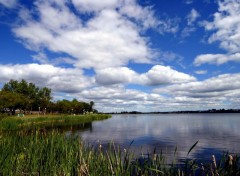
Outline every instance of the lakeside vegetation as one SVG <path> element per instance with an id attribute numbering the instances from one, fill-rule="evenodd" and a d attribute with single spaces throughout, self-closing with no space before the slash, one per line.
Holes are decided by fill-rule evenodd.
<path id="1" fill-rule="evenodd" d="M 93 122 L 91 121 L 103 120 L 111 117 L 110 115 L 102 114 L 96 114 L 76 115 L 65 115 L 61 114 L 63 115 L 46 115 L 40 116 L 34 115 L 30 115 L 23 117 L 15 117 L 17 116 L 6 117 L 1 120 L 0 121 L 0 131 L 4 131 L 23 130 L 37 128 L 43 128 L 47 126 L 53 126 L 51 127 L 62 125 L 62 126 L 78 124 L 86 123 Z"/>
<path id="2" fill-rule="evenodd" d="M 17 134 L 11 135 L 1 134 L 0 139 L 0 175 L 77 175 L 81 176 L 96 175 L 117 175 L 121 176 L 144 175 L 165 175 L 183 176 L 198 175 L 211 175 L 209 176 L 222 175 L 231 176 L 240 174 L 239 159 L 237 156 L 232 157 L 225 154 L 220 161 L 216 161 L 214 157 L 210 162 L 199 164 L 196 160 L 187 159 L 181 164 L 176 164 L 175 160 L 170 164 L 166 163 L 167 159 L 162 153 L 156 154 L 157 153 L 150 154 L 146 157 L 142 156 L 137 157 L 127 149 L 122 149 L 111 144 L 107 148 L 103 148 L 100 143 L 98 147 L 86 146 L 84 143 L 79 137 L 69 136 L 67 137 L 56 131 L 46 132 L 33 131 L 31 135 L 23 131 L 19 131 Z M 190 149 L 188 153 L 190 153 L 194 148 L 197 143 L 195 143 Z M 176 156 L 177 150 L 172 154 Z"/>

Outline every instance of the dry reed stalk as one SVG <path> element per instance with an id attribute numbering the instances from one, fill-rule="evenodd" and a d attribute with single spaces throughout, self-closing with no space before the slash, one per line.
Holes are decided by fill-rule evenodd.
<path id="1" fill-rule="evenodd" d="M 113 176 L 114 174 L 113 166 L 111 160 L 107 151 L 106 150 L 106 154 L 109 161 L 110 167 L 112 174 Z"/>
<path id="2" fill-rule="evenodd" d="M 80 165 L 79 175 L 82 176 L 89 176 L 90 175 L 88 171 L 88 166 L 85 164 L 81 164 L 83 165 Z"/>
<path id="3" fill-rule="evenodd" d="M 217 169 L 216 158 L 215 160 L 215 155 L 212 155 L 212 159 L 213 163 L 214 174 L 217 176 L 219 176 Z"/>
<path id="4" fill-rule="evenodd" d="M 153 154 L 153 161 L 156 161 L 157 159 L 157 154 Z"/>
<path id="5" fill-rule="evenodd" d="M 231 167 L 233 164 L 233 156 L 232 155 L 228 155 L 228 165 Z"/>

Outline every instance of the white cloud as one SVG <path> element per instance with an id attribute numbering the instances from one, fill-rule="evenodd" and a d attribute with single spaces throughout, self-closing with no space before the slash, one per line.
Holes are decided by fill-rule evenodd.
<path id="1" fill-rule="evenodd" d="M 13 8 L 17 5 L 17 1 L 19 0 L 0 0 L 0 4 L 1 4 L 6 7 L 9 8 Z"/>
<path id="2" fill-rule="evenodd" d="M 56 53 L 64 53 L 75 59 L 73 65 L 80 68 L 92 68 L 101 69 L 111 67 L 115 67 L 126 66 L 129 62 L 140 63 L 151 63 L 157 54 L 150 46 L 149 40 L 143 35 L 143 31 L 149 28 L 153 28 L 161 33 L 169 32 L 174 34 L 178 29 L 178 25 L 174 19 L 167 18 L 166 20 L 161 20 L 155 17 L 154 12 L 151 7 L 141 7 L 135 0 L 113 1 L 104 1 L 100 3 L 97 1 L 73 1 L 73 5 L 81 11 L 81 7 L 87 11 L 94 10 L 98 11 L 89 16 L 88 12 L 83 11 L 80 13 L 88 14 L 89 18 L 86 20 L 81 19 L 82 15 L 70 10 L 69 4 L 64 1 L 45 0 L 45 1 L 38 0 L 34 2 L 34 7 L 30 11 L 26 8 L 21 9 L 19 16 L 21 19 L 20 23 L 13 28 L 14 33 L 27 48 L 39 52 L 46 50 Z M 35 59 L 42 61 L 42 57 L 35 57 Z M 119 6 L 118 10 L 114 9 Z M 51 63 L 51 58 L 48 63 Z"/>
<path id="3" fill-rule="evenodd" d="M 154 89 L 152 93 L 148 93 L 138 90 L 128 89 L 121 85 L 95 87 L 90 89 L 85 90 L 75 95 L 76 96 L 87 101 L 93 100 L 96 102 L 97 108 L 101 111 L 110 112 L 130 111 L 134 110 L 141 111 L 167 111 L 190 110 L 200 110 L 226 108 L 236 108 L 239 101 L 240 91 L 240 74 L 224 74 L 201 81 L 195 81 L 191 82 L 168 85 L 160 88 Z M 232 84 L 234 81 L 234 85 Z"/>
<path id="4" fill-rule="evenodd" d="M 120 10 L 120 13 L 127 16 L 128 17 L 134 19 L 142 25 L 144 29 L 151 28 L 151 27 L 154 28 L 158 25 L 159 22 L 157 18 L 155 18 L 154 13 L 154 11 L 150 8 L 152 7 L 146 6 L 148 7 L 143 7 L 137 4 L 138 3 L 134 0 L 125 0 L 125 2 L 123 6 Z"/>
<path id="5" fill-rule="evenodd" d="M 205 102 L 206 100 L 211 98 L 218 99 L 227 100 L 228 95 L 229 96 L 233 98 L 238 98 L 236 97 L 232 97 L 232 93 L 234 92 L 239 94 L 240 92 L 240 74 L 222 74 L 224 75 L 219 75 L 219 76 L 208 79 L 201 82 L 199 81 L 180 84 L 176 85 L 172 85 L 164 88 L 155 89 L 155 92 L 162 93 L 166 93 L 175 97 L 181 96 L 179 97 L 196 98 L 205 98 Z"/>
<path id="6" fill-rule="evenodd" d="M 101 87 L 96 87 L 91 89 L 85 90 L 82 92 L 78 94 L 76 94 L 80 99 L 84 99 L 86 101 L 94 100 L 97 109 L 101 111 L 108 112 L 133 111 L 133 110 L 138 111 L 147 111 L 156 110 L 156 106 L 157 108 L 161 103 L 166 101 L 165 98 L 157 94 L 151 93 L 147 93 L 137 90 L 127 89 L 124 87 L 119 85 L 115 86 Z"/>
<path id="7" fill-rule="evenodd" d="M 125 83 L 130 83 L 144 85 L 151 85 L 151 86 L 167 84 L 173 84 L 186 82 L 195 81 L 196 79 L 192 76 L 177 71 L 167 66 L 155 65 L 148 72 L 140 74 L 126 67 L 110 68 L 99 70 L 96 71 L 96 81 L 97 83 L 105 85 Z"/>
<path id="8" fill-rule="evenodd" d="M 208 30 L 215 30 L 216 32 L 209 38 L 209 42 L 211 43 L 217 41 L 221 42 L 220 43 L 220 47 L 231 53 L 240 52 L 240 17 L 239 19 L 240 13 L 240 1 L 238 0 L 229 0 L 227 1 L 219 2 L 219 7 L 218 12 L 214 14 L 214 18 L 213 22 L 206 23 L 205 28 Z"/>
<path id="9" fill-rule="evenodd" d="M 147 85 L 156 85 L 167 84 L 171 84 L 187 82 L 193 81 L 197 80 L 194 77 L 184 73 L 174 70 L 168 66 L 165 66 L 157 65 L 153 67 L 148 71 L 148 72 L 142 75 L 141 75 L 143 83 Z"/>
<path id="10" fill-rule="evenodd" d="M 38 61 L 42 64 L 46 64 L 50 62 L 49 61 L 45 53 L 41 52 L 37 54 L 32 56 L 34 60 Z"/>
<path id="11" fill-rule="evenodd" d="M 181 37 L 184 38 L 189 37 L 191 34 L 192 33 L 196 31 L 198 29 L 195 26 L 196 21 L 200 16 L 200 14 L 194 9 L 192 9 L 186 17 L 187 21 L 187 26 L 184 28 L 183 29 L 181 32 Z"/>
<path id="12" fill-rule="evenodd" d="M 240 13 L 240 0 L 226 0 L 224 1 L 220 1 L 218 2 L 219 6 L 218 10 L 219 11 L 214 14 L 214 18 L 212 22 L 208 22 L 204 21 L 203 25 L 207 31 L 213 31 L 213 34 L 209 37 L 208 42 L 211 43 L 219 41 L 221 48 L 227 51 L 227 54 L 210 54 L 202 55 L 198 56 L 195 60 L 195 65 L 199 65 L 202 63 L 211 63 L 219 65 L 230 61 L 239 61 L 240 45 L 240 17 L 239 19 Z"/>
<path id="13" fill-rule="evenodd" d="M 96 102 L 96 108 L 101 111 L 107 112 L 112 111 L 130 111 L 134 110 L 141 111 L 166 111 L 187 110 L 215 108 L 231 108 L 239 102 L 240 90 L 240 74 L 226 74 L 211 78 L 204 81 L 197 81 L 192 77 L 163 66 L 155 66 L 146 73 L 136 75 L 137 73 L 125 67 L 100 71 L 101 73 L 109 82 L 102 82 L 103 86 L 96 85 L 94 77 L 90 77 L 84 76 L 82 70 L 74 68 L 67 68 L 55 67 L 50 65 L 28 64 L 22 65 L 0 65 L 1 72 L 0 79 L 1 84 L 11 79 L 15 79 L 19 80 L 24 79 L 29 82 L 33 82 L 38 86 L 47 86 L 53 90 L 54 95 L 69 99 L 74 98 L 78 98 L 79 100 L 88 102 L 92 100 Z M 129 83 L 137 81 L 140 85 L 153 84 L 157 85 L 169 83 L 163 87 L 154 90 L 155 93 L 125 88 L 123 85 L 124 81 Z M 116 85 L 109 85 L 117 82 L 121 83 Z M 99 77 L 101 82 L 104 77 Z M 58 93 L 64 93 L 63 97 Z M 137 80 L 130 80 L 135 77 Z M 111 75 L 106 73 L 112 73 L 112 78 Z M 228 105 L 224 103 L 229 102 Z"/>
<path id="14" fill-rule="evenodd" d="M 157 29 L 156 29 L 160 34 L 171 33 L 176 34 L 179 30 L 179 28 L 180 18 L 172 18 L 166 17 L 168 18 L 159 21 L 158 24 Z"/>
<path id="15" fill-rule="evenodd" d="M 112 9 L 106 9 L 101 11 L 88 20 L 83 27 L 81 20 L 74 13 L 70 12 L 68 7 L 63 4 L 57 6 L 50 1 L 46 1 L 40 4 L 38 0 L 35 4 L 39 16 L 39 20 L 28 18 L 31 17 L 30 11 L 26 16 L 26 9 L 24 11 L 25 15 L 21 15 L 24 19 L 25 23 L 18 25 L 13 31 L 29 49 L 34 50 L 46 49 L 58 53 L 65 53 L 75 58 L 74 66 L 84 68 L 103 68 L 126 65 L 130 61 L 141 63 L 150 63 L 152 58 L 154 55 L 153 51 L 149 48 L 147 40 L 141 36 L 135 24 L 129 20 L 128 20 L 116 11 Z"/>
<path id="16" fill-rule="evenodd" d="M 84 89 L 93 85 L 94 84 L 94 80 L 93 78 L 84 76 L 82 70 L 74 68 L 65 68 L 55 67 L 51 65 L 27 64 L 23 64 L 25 65 L 0 65 L 1 74 L 0 77 L 0 82 L 4 82 L 3 83 L 7 82 L 11 79 L 18 80 L 24 79 L 27 81 L 32 82 L 41 87 L 46 86 L 52 89 L 53 91 L 58 92 L 79 92 Z"/>
<path id="17" fill-rule="evenodd" d="M 200 66 L 200 65 L 208 63 L 208 64 L 212 64 L 219 65 L 232 61 L 236 62 L 240 62 L 240 53 L 237 53 L 233 54 L 205 54 L 199 55 L 195 58 L 194 63 L 195 66 Z"/>
<path id="18" fill-rule="evenodd" d="M 119 6 L 120 4 L 121 6 L 122 0 L 104 0 L 100 1 L 92 0 L 72 0 L 72 4 L 73 3 L 75 7 L 77 7 L 80 12 L 96 12 L 109 8 L 115 8 Z"/>
<path id="19" fill-rule="evenodd" d="M 163 19 L 156 17 L 154 7 L 143 7 L 134 0 L 114 0 L 96 1 L 72 0 L 72 2 L 63 0 L 36 0 L 32 9 L 22 8 L 19 14 L 20 22 L 14 25 L 13 31 L 17 38 L 29 49 L 38 52 L 31 57 L 42 64 L 6 65 L 0 65 L 0 83 L 6 82 L 10 79 L 23 79 L 35 83 L 39 86 L 46 86 L 50 88 L 56 93 L 64 93 L 64 97 L 75 98 L 88 101 L 94 100 L 98 110 L 103 111 L 117 111 L 128 110 L 151 111 L 179 110 L 208 107 L 224 107 L 226 101 L 239 102 L 239 74 L 234 74 L 223 75 L 202 81 L 196 81 L 195 77 L 166 66 L 156 65 L 144 73 L 139 73 L 127 67 L 129 63 L 142 63 L 157 64 L 161 61 L 175 61 L 181 63 L 183 57 L 170 52 L 156 52 L 151 48 L 151 44 L 145 33 L 147 29 L 153 29 L 161 34 L 170 33 L 176 33 L 179 29 L 178 24 L 180 19 L 167 17 Z M 205 63 L 221 64 L 231 61 L 239 61 L 240 52 L 235 52 L 232 47 L 223 47 L 230 52 L 226 54 L 217 54 L 199 55 L 195 60 L 194 64 L 198 66 Z M 237 47 L 239 27 L 237 17 L 227 20 L 228 16 L 236 16 L 238 9 L 232 9 L 231 3 L 223 2 L 219 4 L 227 4 L 221 8 L 226 10 L 219 10 L 220 15 L 227 12 L 224 17 L 229 25 L 237 27 L 232 30 L 233 34 L 228 36 L 227 44 Z M 206 28 L 215 31 L 208 42 L 219 41 L 224 46 L 224 36 L 230 32 L 230 28 L 220 27 L 221 19 L 215 14 L 213 22 L 204 23 Z M 201 15 L 193 8 L 186 19 L 189 27 L 181 32 L 185 37 L 195 30 L 195 23 Z M 82 68 L 92 68 L 96 74 L 89 77 L 84 75 Z M 52 65 L 62 63 L 68 63 L 72 68 L 63 68 Z M 123 85 L 144 89 L 148 86 L 146 92 L 138 90 L 128 89 Z M 53 58 L 48 56 L 49 51 L 56 54 L 58 58 Z M 206 70 L 197 70 L 195 74 L 205 74 Z M 157 89 L 152 93 L 152 86 L 161 86 L 161 89 Z M 2 4 L 7 1 L 0 0 Z M 222 36 L 217 33 L 222 32 Z M 237 83 L 232 86 L 232 82 Z M 224 32 L 223 28 L 228 31 Z"/>
<path id="20" fill-rule="evenodd" d="M 170 98 L 166 104 L 171 107 L 175 107 L 176 109 L 199 110 L 226 108 L 225 109 L 237 108 L 237 103 L 239 102 L 240 90 L 240 74 L 225 74 L 202 81 L 199 81 L 179 84 L 167 86 L 160 88 L 155 89 L 152 91 L 161 95 L 165 95 Z M 176 106 L 181 106 L 179 107 Z"/>
<path id="21" fill-rule="evenodd" d="M 188 25 L 192 25 L 197 19 L 198 17 L 199 19 L 200 15 L 195 9 L 192 9 L 190 13 L 188 14 L 186 18 L 187 18 Z"/>
<path id="22" fill-rule="evenodd" d="M 196 31 L 196 28 L 194 27 L 186 27 L 182 30 L 181 37 L 184 38 L 189 37 L 191 34 L 192 33 Z"/>
<path id="23" fill-rule="evenodd" d="M 96 71 L 96 82 L 100 84 L 107 85 L 115 84 L 126 83 L 134 82 L 134 76 L 136 79 L 137 75 L 138 74 L 126 67 L 118 67 L 116 68 L 108 68 Z"/>
<path id="24" fill-rule="evenodd" d="M 198 70 L 194 72 L 197 73 L 195 74 L 202 75 L 207 74 L 209 72 L 206 70 Z"/>

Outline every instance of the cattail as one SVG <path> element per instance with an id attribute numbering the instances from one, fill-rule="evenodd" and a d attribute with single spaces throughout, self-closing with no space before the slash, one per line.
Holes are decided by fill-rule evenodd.
<path id="1" fill-rule="evenodd" d="M 99 145 L 99 149 L 101 152 L 102 148 L 102 145 L 100 143 Z"/>
<path id="2" fill-rule="evenodd" d="M 217 168 L 215 156 L 213 154 L 212 156 L 213 166 L 215 170 Z"/>
<path id="3" fill-rule="evenodd" d="M 157 154 L 153 154 L 153 161 L 156 161 L 157 159 Z"/>
<path id="4" fill-rule="evenodd" d="M 220 176 L 219 175 L 217 171 L 217 167 L 216 160 L 214 155 L 212 155 L 213 165 L 214 172 L 216 176 Z"/>
<path id="5" fill-rule="evenodd" d="M 231 166 L 233 165 L 233 159 L 232 155 L 229 155 L 228 158 L 228 165 Z"/>
<path id="6" fill-rule="evenodd" d="M 203 163 L 201 163 L 201 168 L 203 172 L 205 170 L 204 167 Z"/>

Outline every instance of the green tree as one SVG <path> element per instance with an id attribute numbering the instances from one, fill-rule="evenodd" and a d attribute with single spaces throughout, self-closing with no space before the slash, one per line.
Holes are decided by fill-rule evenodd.
<path id="1" fill-rule="evenodd" d="M 51 96 L 51 89 L 45 87 L 41 89 L 40 88 L 36 95 L 36 100 L 35 104 L 37 104 L 41 107 L 43 108 L 47 108 L 49 104 L 51 99 L 52 99 Z"/>
<path id="2" fill-rule="evenodd" d="M 1 90 L 3 91 L 0 91 L 0 108 L 2 112 L 7 112 L 13 115 L 15 114 L 15 110 L 17 109 L 21 110 L 25 110 L 24 109 L 28 103 L 28 99 L 24 96 L 20 94 L 13 92 L 5 91 Z"/>
<path id="3" fill-rule="evenodd" d="M 51 98 L 51 89 L 50 89 L 46 87 L 40 88 L 35 85 L 36 84 L 26 82 L 25 80 L 21 80 L 19 83 L 17 80 L 11 80 L 3 86 L 2 91 L 7 92 L 13 93 L 16 98 L 20 96 L 24 101 L 24 107 L 22 107 L 23 110 L 27 110 L 31 111 L 34 110 L 38 110 L 38 107 L 46 108 L 50 102 Z M 15 95 L 18 94 L 19 94 L 19 96 Z"/>
<path id="4" fill-rule="evenodd" d="M 63 114 L 71 113 L 72 109 L 71 102 L 69 100 L 63 99 L 64 100 L 60 100 L 56 102 L 56 108 L 59 113 L 65 113 Z"/>
<path id="5" fill-rule="evenodd" d="M 94 102 L 92 101 L 90 101 L 90 111 L 93 112 L 93 110 Z"/>

